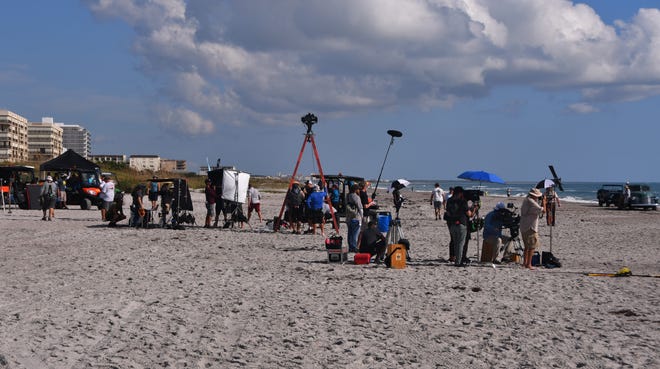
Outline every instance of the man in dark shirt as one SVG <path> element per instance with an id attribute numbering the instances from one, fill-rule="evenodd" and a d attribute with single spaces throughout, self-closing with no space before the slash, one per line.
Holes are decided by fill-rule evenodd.
<path id="1" fill-rule="evenodd" d="M 478 203 L 469 208 L 467 201 L 464 197 L 463 188 L 457 185 L 452 196 L 447 202 L 446 209 L 446 216 L 451 236 L 452 247 L 454 251 L 455 263 L 456 266 L 464 266 L 466 262 L 463 256 L 463 252 L 467 235 L 467 229 L 468 219 L 472 217 L 478 208 Z"/>
<path id="2" fill-rule="evenodd" d="M 377 227 L 378 223 L 377 221 L 370 221 L 367 228 L 364 230 L 361 241 L 360 246 L 360 253 L 369 253 L 373 257 L 375 254 L 377 264 L 383 260 L 386 247 L 386 239 Z"/>
<path id="3" fill-rule="evenodd" d="M 207 210 L 204 228 L 211 228 L 211 221 L 215 214 L 216 192 L 214 187 L 211 182 L 211 178 L 207 178 L 205 181 L 206 186 L 205 187 L 206 208 Z"/>

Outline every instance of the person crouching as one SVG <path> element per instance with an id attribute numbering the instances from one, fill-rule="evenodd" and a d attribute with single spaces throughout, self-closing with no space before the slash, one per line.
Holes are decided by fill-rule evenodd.
<path id="1" fill-rule="evenodd" d="M 373 220 L 368 223 L 368 227 L 363 232 L 359 249 L 361 253 L 369 253 L 372 257 L 376 256 L 375 262 L 380 263 L 384 258 L 386 247 L 386 239 L 378 228 L 378 222 Z"/>

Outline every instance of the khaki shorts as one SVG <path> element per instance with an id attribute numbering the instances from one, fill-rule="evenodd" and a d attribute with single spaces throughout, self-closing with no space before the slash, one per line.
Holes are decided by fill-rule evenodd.
<path id="1" fill-rule="evenodd" d="M 536 249 L 539 245 L 539 240 L 538 233 L 530 229 L 522 232 L 522 237 L 525 248 L 526 249 Z"/>

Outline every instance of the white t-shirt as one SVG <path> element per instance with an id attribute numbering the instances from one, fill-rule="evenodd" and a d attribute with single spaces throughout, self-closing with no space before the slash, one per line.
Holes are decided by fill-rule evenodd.
<path id="1" fill-rule="evenodd" d="M 250 203 L 255 204 L 261 203 L 260 202 L 260 194 L 258 190 L 255 188 L 253 187 L 249 189 L 249 191 Z"/>
<path id="2" fill-rule="evenodd" d="M 102 182 L 100 188 L 101 186 L 101 191 L 100 195 L 99 195 L 102 200 L 107 202 L 111 202 L 114 200 L 115 190 L 115 186 L 113 182 L 111 181 L 107 181 L 109 182 Z"/>
<path id="3" fill-rule="evenodd" d="M 444 191 L 439 187 L 437 187 L 432 190 L 433 195 L 433 201 L 436 202 L 443 202 L 444 200 Z"/>

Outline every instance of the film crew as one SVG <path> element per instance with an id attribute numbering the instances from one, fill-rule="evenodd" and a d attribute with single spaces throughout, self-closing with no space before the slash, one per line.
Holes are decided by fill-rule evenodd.
<path id="1" fill-rule="evenodd" d="M 332 206 L 336 209 L 340 209 L 340 202 L 341 194 L 338 186 L 335 182 L 330 188 L 331 188 L 330 194 L 330 198 Z"/>
<path id="2" fill-rule="evenodd" d="M 62 209 L 68 209 L 67 204 L 66 206 L 67 198 L 66 188 L 67 182 L 66 184 L 67 178 L 67 174 L 61 173 L 57 181 L 57 183 L 59 191 L 59 196 L 58 200 Z"/>
<path id="3" fill-rule="evenodd" d="M 169 213 L 173 199 L 173 191 L 170 187 L 170 183 L 164 183 L 161 187 L 160 191 L 161 205 L 161 220 L 160 222 L 163 227 L 167 224 L 167 217 Z"/>
<path id="4" fill-rule="evenodd" d="M 102 221 L 106 221 L 107 219 L 106 215 L 112 204 L 114 200 L 115 194 L 115 186 L 110 177 L 104 175 L 100 184 L 100 192 L 99 196 L 102 201 L 101 207 L 101 211 Z"/>
<path id="5" fill-rule="evenodd" d="M 505 204 L 502 202 L 498 202 L 492 211 L 491 211 L 486 215 L 484 220 L 483 237 L 482 245 L 481 262 L 495 262 L 498 255 L 499 244 L 503 236 L 502 231 L 504 218 L 502 212 L 507 211 Z"/>
<path id="6" fill-rule="evenodd" d="M 538 224 L 539 217 L 541 217 L 544 211 L 543 207 L 539 204 L 542 194 L 538 189 L 532 188 L 523 202 L 520 208 L 520 214 L 521 218 L 520 223 L 520 231 L 522 236 L 524 247 L 524 266 L 533 271 L 532 259 L 535 249 L 539 247 Z"/>
<path id="7" fill-rule="evenodd" d="M 435 216 L 435 220 L 442 220 L 441 213 L 443 207 L 444 197 L 444 192 L 439 183 L 435 183 L 434 188 L 431 195 L 430 201 L 434 208 Z"/>
<path id="8" fill-rule="evenodd" d="M 367 182 L 363 181 L 359 183 L 359 188 L 360 190 L 359 195 L 362 203 L 363 213 L 362 228 L 365 228 L 370 220 L 377 219 L 377 212 L 375 211 L 378 207 L 376 202 L 369 198 L 367 191 L 369 186 Z"/>
<path id="9" fill-rule="evenodd" d="M 248 213 L 247 218 L 248 222 L 249 222 L 253 209 L 257 214 L 261 223 L 262 217 L 260 203 L 261 198 L 260 193 L 257 189 L 252 186 L 252 184 L 249 184 L 247 193 L 248 197 Z"/>
<path id="10" fill-rule="evenodd" d="M 378 228 L 378 221 L 371 220 L 364 231 L 362 237 L 362 239 L 359 250 L 362 253 L 369 253 L 373 258 L 375 255 L 375 262 L 379 264 L 384 260 L 386 247 L 387 247 L 387 241 Z"/>
<path id="11" fill-rule="evenodd" d="M 289 223 L 293 234 L 302 234 L 301 225 L 303 213 L 304 203 L 304 194 L 298 182 L 293 182 L 291 189 L 287 193 L 285 199 L 285 204 L 287 208 L 287 219 L 286 219 Z"/>
<path id="12" fill-rule="evenodd" d="M 147 193 L 149 201 L 151 202 L 151 210 L 154 211 L 157 209 L 158 205 L 157 200 L 158 202 L 159 190 L 159 183 L 156 181 L 158 178 L 155 174 L 149 184 L 148 191 Z"/>
<path id="13" fill-rule="evenodd" d="M 325 236 L 324 226 L 325 222 L 323 211 L 323 204 L 328 194 L 317 185 L 314 185 L 312 193 L 308 197 L 306 201 L 307 209 L 310 212 L 308 217 L 309 225 L 312 234 L 316 234 L 317 225 L 319 226 L 321 231 L 321 235 Z"/>
<path id="14" fill-rule="evenodd" d="M 308 225 L 307 229 L 303 233 L 307 234 L 312 232 L 311 227 L 309 227 L 309 219 L 311 215 L 311 211 L 307 205 L 307 201 L 310 195 L 314 192 L 313 188 L 314 186 L 311 180 L 306 180 L 304 187 L 301 188 L 304 198 L 302 210 L 302 215 L 301 219 L 302 223 L 307 223 Z"/>
<path id="15" fill-rule="evenodd" d="M 350 192 L 346 197 L 346 211 L 347 235 L 349 248 L 349 252 L 358 252 L 358 247 L 361 224 L 363 217 L 363 209 L 359 194 L 359 187 L 356 183 L 350 186 Z"/>
<path id="16" fill-rule="evenodd" d="M 40 194 L 40 198 L 42 206 L 43 215 L 42 220 L 45 221 L 47 220 L 50 221 L 55 217 L 54 210 L 59 194 L 58 195 L 59 190 L 57 184 L 53 182 L 53 178 L 49 175 L 46 179 L 41 188 Z"/>
<path id="17" fill-rule="evenodd" d="M 215 216 L 214 220 L 213 227 L 217 227 L 220 215 L 223 214 L 223 224 L 227 222 L 227 212 L 225 209 L 225 202 L 222 196 L 223 188 L 222 190 L 222 185 L 216 185 L 215 187 L 216 195 Z"/>
<path id="18" fill-rule="evenodd" d="M 136 185 L 131 193 L 132 198 L 131 213 L 131 218 L 129 222 L 129 225 L 137 228 L 144 227 L 146 212 L 143 205 L 143 198 L 146 192 L 146 186 L 141 183 Z"/>
<path id="19" fill-rule="evenodd" d="M 546 188 L 543 198 L 543 206 L 545 211 L 546 217 L 546 222 L 548 226 L 555 226 L 555 222 L 556 208 L 560 207 L 560 203 L 559 198 L 555 190 L 554 185 Z"/>
<path id="20" fill-rule="evenodd" d="M 205 203 L 207 212 L 206 213 L 205 223 L 203 227 L 206 228 L 211 228 L 211 220 L 215 217 L 215 212 L 216 194 L 215 189 L 211 182 L 210 178 L 205 179 L 205 197 L 206 201 Z"/>
<path id="21" fill-rule="evenodd" d="M 470 208 L 467 201 L 464 197 L 464 189 L 458 185 L 454 190 L 452 197 L 447 201 L 446 210 L 446 220 L 448 224 L 450 232 L 453 251 L 456 266 L 465 266 L 468 260 L 464 260 L 464 251 L 467 239 L 468 231 L 468 222 L 469 218 L 473 217 L 479 207 L 478 203 L 474 203 Z"/>

